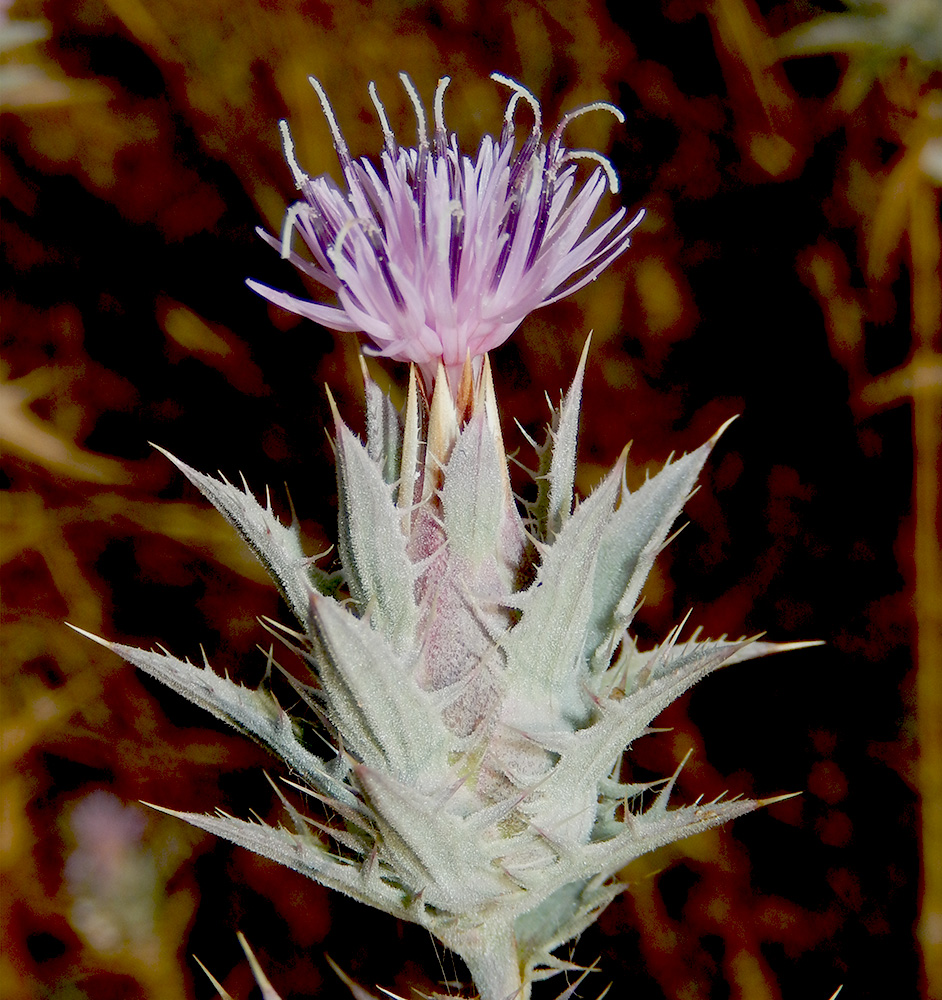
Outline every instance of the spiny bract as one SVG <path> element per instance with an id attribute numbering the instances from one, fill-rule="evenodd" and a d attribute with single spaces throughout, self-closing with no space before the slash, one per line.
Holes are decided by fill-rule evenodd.
<path id="1" fill-rule="evenodd" d="M 521 517 L 512 492 L 487 359 L 474 386 L 470 363 L 454 398 L 442 376 L 427 407 L 413 371 L 403 417 L 367 375 L 367 442 L 364 446 L 335 413 L 339 504 L 339 555 L 348 598 L 337 597 L 339 581 L 316 568 L 302 550 L 297 525 L 285 526 L 246 491 L 173 461 L 249 542 L 278 585 L 301 627 L 282 636 L 311 668 L 311 684 L 290 680 L 302 704 L 334 738 L 334 756 L 317 756 L 298 736 L 303 731 L 264 686 L 254 691 L 168 654 L 109 644 L 121 656 L 274 750 L 306 792 L 325 803 L 337 820 L 332 826 L 304 816 L 282 795 L 294 830 L 229 817 L 176 813 L 180 817 L 431 932 L 464 959 L 484 1000 L 527 996 L 532 981 L 571 966 L 551 953 L 581 932 L 625 886 L 612 877 L 636 856 L 754 809 L 754 800 L 717 801 L 668 810 L 672 777 L 643 809 L 645 786 L 620 781 L 622 753 L 672 700 L 717 666 L 786 648 L 753 641 L 677 641 L 679 628 L 658 649 L 640 652 L 627 631 L 644 581 L 716 438 L 667 466 L 633 493 L 625 487 L 623 456 L 591 496 L 576 505 L 573 485 L 584 354 L 573 384 L 554 413 L 538 458 L 536 498 Z"/>

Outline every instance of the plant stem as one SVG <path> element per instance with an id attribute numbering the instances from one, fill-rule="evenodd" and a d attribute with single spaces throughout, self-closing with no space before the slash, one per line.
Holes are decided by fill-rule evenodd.
<path id="1" fill-rule="evenodd" d="M 487 944 L 478 953 L 461 955 L 470 972 L 481 1000 L 529 1000 L 531 984 L 522 981 L 519 953 L 510 927 L 498 935 L 487 935 Z"/>
<path id="2" fill-rule="evenodd" d="M 925 995 L 930 1000 L 942 998 L 942 848 L 942 561 L 940 557 L 940 479 L 942 475 L 942 363 L 937 342 L 942 332 L 942 281 L 939 276 L 942 254 L 937 199 L 932 188 L 924 184 L 911 202 L 910 231 L 914 352 L 911 364 L 913 405 L 915 537 L 914 541 L 917 680 L 916 714 L 919 754 L 917 777 L 921 803 L 922 874 L 917 935 L 922 954 Z"/>

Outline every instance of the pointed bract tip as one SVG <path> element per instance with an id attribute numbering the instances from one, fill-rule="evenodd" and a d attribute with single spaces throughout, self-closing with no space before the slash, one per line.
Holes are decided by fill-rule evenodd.
<path id="1" fill-rule="evenodd" d="M 366 362 L 365 356 L 361 353 L 357 355 L 363 379 L 366 386 L 373 381 L 370 375 Z"/>
<path id="2" fill-rule="evenodd" d="M 114 644 L 96 635 L 68 622 L 62 622 L 69 628 L 75 632 L 109 650 L 114 651 Z"/>
<path id="3" fill-rule="evenodd" d="M 177 818 L 183 818 L 186 814 L 143 800 L 138 800 L 139 804 L 146 807 L 170 816 Z"/>
<path id="4" fill-rule="evenodd" d="M 788 652 L 792 652 L 804 649 L 818 647 L 826 644 L 825 640 L 816 640 L 779 643 L 762 641 L 768 632 L 762 632 L 738 640 L 744 650 L 748 651 L 751 645 L 756 644 L 760 650 L 755 656 L 765 656 Z"/>
<path id="5" fill-rule="evenodd" d="M 417 406 L 418 386 L 419 383 L 418 370 L 415 364 L 410 364 L 409 369 L 409 381 L 407 391 L 407 406 Z"/>
<path id="6" fill-rule="evenodd" d="M 381 986 L 377 985 L 377 987 L 382 993 L 391 998 L 391 1000 L 403 1000 L 405 999 L 387 989 Z"/>
<path id="7" fill-rule="evenodd" d="M 161 454 L 179 470 L 188 476 L 194 471 L 185 463 L 168 450 L 153 442 L 149 441 L 147 443 Z"/>
<path id="8" fill-rule="evenodd" d="M 433 479 L 437 478 L 437 471 L 433 468 L 432 463 L 438 463 L 439 469 L 444 466 L 448 459 L 458 435 L 458 425 L 454 402 L 449 387 L 444 366 L 440 361 L 429 411 L 427 434 L 426 467 L 426 477 L 423 493 L 430 493 Z"/>
<path id="9" fill-rule="evenodd" d="M 334 972 L 349 990 L 356 1000 L 375 1000 L 372 994 L 349 977 L 331 957 L 325 951 L 324 956 Z"/>
<path id="10" fill-rule="evenodd" d="M 469 419 L 473 409 L 474 396 L 473 377 L 473 365 L 469 348 L 466 355 L 455 397 L 455 407 L 459 424 L 463 425 Z"/>
<path id="11" fill-rule="evenodd" d="M 237 932 L 237 938 L 249 963 L 254 978 L 261 992 L 263 1000 L 281 1000 L 270 982 L 244 936 L 241 932 Z"/>
<path id="12" fill-rule="evenodd" d="M 192 957 L 210 981 L 217 992 L 221 1000 L 233 1000 L 233 997 L 225 989 L 195 954 Z"/>
<path id="13" fill-rule="evenodd" d="M 618 458 L 613 467 L 612 472 L 618 469 L 623 485 L 631 442 L 625 444 Z"/>
<path id="14" fill-rule="evenodd" d="M 577 367 L 577 372 L 581 372 L 584 371 L 594 331 L 590 330 L 586 337 L 586 339 L 581 354 L 579 363 Z"/>
<path id="15" fill-rule="evenodd" d="M 676 782 L 679 777 L 682 770 L 693 753 L 693 748 L 690 748 L 686 753 L 671 776 L 665 780 L 664 786 L 659 792 L 651 808 L 656 809 L 661 812 L 665 811 Z"/>
<path id="16" fill-rule="evenodd" d="M 730 425 L 739 418 L 740 414 L 735 414 L 724 422 L 708 441 L 711 448 L 712 448 Z"/>
<path id="17" fill-rule="evenodd" d="M 400 466 L 400 475 L 397 504 L 403 511 L 403 529 L 407 531 L 410 518 L 409 511 L 413 504 L 416 479 L 418 472 L 419 430 L 419 412 L 417 374 L 415 365 L 410 365 L 409 380 L 403 424 L 401 461 Z"/>
<path id="18" fill-rule="evenodd" d="M 325 382 L 325 391 L 335 425 L 338 430 L 343 423 L 337 405 L 329 386 Z"/>
<path id="19" fill-rule="evenodd" d="M 798 792 L 786 793 L 779 795 L 755 800 L 757 807 L 766 807 L 784 801 L 800 796 L 805 793 L 799 791 Z"/>
<path id="20" fill-rule="evenodd" d="M 489 355 L 484 355 L 483 362 L 474 401 L 474 412 L 484 412 L 488 423 L 496 438 L 500 437 L 499 419 L 491 365 Z"/>
<path id="21" fill-rule="evenodd" d="M 576 991 L 586 978 L 590 972 L 598 971 L 594 964 L 592 967 L 584 968 L 581 974 L 576 981 L 571 984 L 567 989 L 556 998 L 556 1000 L 570 1000 L 574 995 Z M 599 999 L 600 1000 L 608 991 L 608 986 Z"/>

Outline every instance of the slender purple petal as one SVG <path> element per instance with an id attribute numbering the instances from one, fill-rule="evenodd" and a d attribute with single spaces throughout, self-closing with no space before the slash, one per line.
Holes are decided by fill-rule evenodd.
<path id="1" fill-rule="evenodd" d="M 369 86 L 384 138 L 380 173 L 369 160 L 352 158 L 322 86 L 311 79 L 326 115 L 347 188 L 344 192 L 328 177 L 308 178 L 297 164 L 288 127 L 282 123 L 285 152 L 303 199 L 289 209 L 281 240 L 265 235 L 266 241 L 305 274 L 336 295 L 337 305 L 309 302 L 252 281 L 248 284 L 274 304 L 337 330 L 363 332 L 369 340 L 367 352 L 419 364 L 430 382 L 440 359 L 451 373 L 456 373 L 469 353 L 473 359 L 504 342 L 529 312 L 586 285 L 627 248 L 641 214 L 625 224 L 623 208 L 593 229 L 589 228 L 605 190 L 617 191 L 617 178 L 608 160 L 594 152 L 564 147 L 562 134 L 573 117 L 602 108 L 623 119 L 617 108 L 599 101 L 565 115 L 546 144 L 542 140 L 542 113 L 536 98 L 518 83 L 494 73 L 494 79 L 511 90 L 499 141 L 485 135 L 474 158 L 460 153 L 457 137 L 446 128 L 444 109 L 446 77 L 436 87 L 430 140 L 428 119 L 412 80 L 399 74 L 415 110 L 417 142 L 413 148 L 398 145 L 374 86 Z M 521 105 L 530 109 L 534 122 L 517 150 L 515 117 Z M 575 160 L 593 159 L 599 166 L 584 183 L 577 183 Z M 291 244 L 296 229 L 314 261 L 305 260 Z"/>

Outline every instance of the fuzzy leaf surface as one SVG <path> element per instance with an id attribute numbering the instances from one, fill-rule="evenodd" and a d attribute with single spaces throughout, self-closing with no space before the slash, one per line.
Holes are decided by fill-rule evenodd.
<path id="1" fill-rule="evenodd" d="M 331 773 L 329 763 L 307 749 L 297 738 L 292 720 L 271 693 L 261 688 L 249 688 L 217 674 L 208 664 L 202 668 L 164 652 L 150 651 L 106 641 L 85 632 L 77 630 L 107 648 L 223 722 L 258 740 L 286 763 L 289 768 L 321 793 L 349 806 L 359 808 L 360 804 L 349 788 Z"/>
<path id="2" fill-rule="evenodd" d="M 544 539 L 550 542 L 554 539 L 570 516 L 573 508 L 579 418 L 584 374 L 590 340 L 587 339 L 574 379 L 558 408 L 552 408 L 552 417 L 546 440 L 541 450 L 537 477 L 538 493 L 533 513 Z"/>
<path id="3" fill-rule="evenodd" d="M 502 642 L 507 658 L 507 684 L 515 695 L 506 718 L 526 729 L 539 729 L 539 718 L 555 720 L 568 714 L 574 720 L 584 716 L 585 709 L 578 691 L 577 681 L 583 664 L 585 632 L 593 607 L 592 582 L 599 550 L 620 488 L 623 466 L 621 461 L 566 522 L 552 545 L 546 547 L 536 580 L 517 600 L 523 616 Z"/>
<path id="4" fill-rule="evenodd" d="M 309 593 L 312 587 L 323 593 L 331 593 L 337 587 L 330 575 L 317 568 L 305 554 L 301 545 L 299 525 L 295 522 L 286 527 L 272 512 L 270 505 L 263 507 L 247 489 L 240 489 L 227 481 L 202 474 L 163 449 L 156 446 L 220 512 L 246 542 L 270 575 L 298 621 L 304 621 Z"/>
<path id="5" fill-rule="evenodd" d="M 442 800 L 429 798 L 383 774 L 359 767 L 357 775 L 368 801 L 379 818 L 386 839 L 395 838 L 410 852 L 413 863 L 421 867 L 426 883 L 418 885 L 425 903 L 458 915 L 468 913 L 507 892 L 512 886 L 490 863 L 490 858 L 479 842 L 480 833 L 459 815 L 450 812 Z"/>
<path id="6" fill-rule="evenodd" d="M 592 657 L 595 670 L 607 668 L 617 638 L 630 621 L 647 577 L 671 527 L 690 493 L 712 447 L 711 441 L 667 466 L 633 493 L 624 492 L 619 505 L 606 528 L 595 569 L 592 613 L 586 636 L 586 654 Z"/>
<path id="7" fill-rule="evenodd" d="M 485 559 L 492 559 L 499 548 L 500 533 L 507 504 L 504 484 L 506 473 L 500 462 L 484 414 L 478 414 L 461 433 L 447 465 L 442 495 L 445 531 L 450 550 L 477 568 Z"/>
<path id="8" fill-rule="evenodd" d="M 402 531 L 391 488 L 385 481 L 379 467 L 370 457 L 367 450 L 339 418 L 337 424 L 337 460 L 339 503 L 339 552 L 350 591 L 362 614 L 369 616 L 375 629 L 385 635 L 396 649 L 408 648 L 413 643 L 417 614 L 413 591 L 415 573 L 406 550 L 406 539 Z"/>
<path id="9" fill-rule="evenodd" d="M 367 430 L 367 454 L 379 466 L 384 481 L 390 486 L 396 483 L 400 474 L 400 456 L 402 440 L 402 430 L 400 417 L 388 395 L 367 375 L 365 379 Z"/>
<path id="10" fill-rule="evenodd" d="M 287 867 L 330 888 L 380 909 L 397 918 L 416 921 L 422 912 L 409 907 L 402 889 L 375 876 L 357 861 L 343 859 L 332 853 L 308 831 L 294 833 L 282 827 L 275 828 L 263 823 L 239 820 L 224 813 L 213 815 L 177 811 L 158 806 L 151 806 L 159 811 L 179 819 Z"/>
<path id="11" fill-rule="evenodd" d="M 372 767 L 384 768 L 408 781 L 440 781 L 452 739 L 429 695 L 415 683 L 410 664 L 398 656 L 382 635 L 331 599 L 311 595 L 310 628 L 317 641 L 319 678 L 329 700 L 328 712 L 350 751 L 361 761 Z"/>

